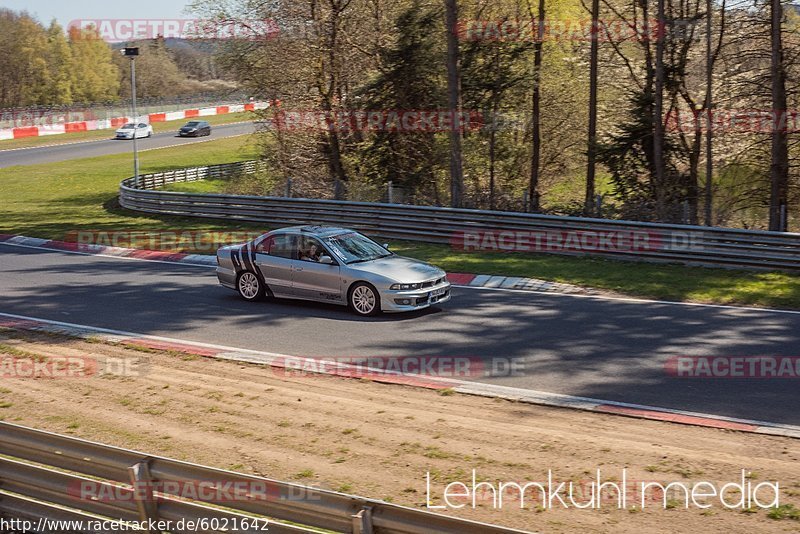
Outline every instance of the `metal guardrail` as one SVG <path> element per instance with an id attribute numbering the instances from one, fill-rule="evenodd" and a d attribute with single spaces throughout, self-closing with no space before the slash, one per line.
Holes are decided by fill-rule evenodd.
<path id="1" fill-rule="evenodd" d="M 460 247 L 477 243 L 490 236 L 496 241 L 502 237 L 509 246 L 496 246 L 500 250 L 521 250 L 515 243 L 521 238 L 525 244 L 535 240 L 533 251 L 559 254 L 592 256 L 641 261 L 735 268 L 800 271 L 800 234 L 712 227 L 653 223 L 425 206 L 295 198 L 183 193 L 156 190 L 167 184 L 257 172 L 263 168 L 264 162 L 249 161 L 140 175 L 137 188 L 133 178 L 125 179 L 120 186 L 120 204 L 127 209 L 160 214 L 197 217 L 265 224 L 271 226 L 314 223 L 347 226 L 375 236 L 432 243 L 449 244 Z"/>
<path id="2" fill-rule="evenodd" d="M 375 500 L 197 465 L 7 423 L 0 424 L 0 516 L 37 522 L 41 518 L 60 520 L 80 520 L 104 518 L 125 522 L 168 521 L 192 520 L 199 526 L 204 518 L 209 528 L 174 529 L 169 532 L 262 532 L 266 524 L 269 533 L 306 533 L 323 531 L 357 534 L 423 534 L 431 532 L 473 534 L 525 534 L 521 531 L 432 513 Z M 177 490 L 186 487 L 248 488 L 245 498 L 192 500 Z M 116 531 L 112 529 L 104 532 L 131 532 L 123 526 Z M 90 499 L 82 493 L 88 487 L 92 488 Z M 157 499 L 146 493 L 156 487 Z M 267 488 L 255 493 L 252 488 Z M 241 528 L 244 519 L 249 525 Z"/>

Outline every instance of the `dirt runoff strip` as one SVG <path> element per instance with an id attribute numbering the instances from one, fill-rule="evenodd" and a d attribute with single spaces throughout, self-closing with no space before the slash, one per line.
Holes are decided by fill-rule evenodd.
<path id="1" fill-rule="evenodd" d="M 795 439 L 634 419 L 457 394 L 450 390 L 432 390 L 292 371 L 255 364 L 209 359 L 179 352 L 80 339 L 50 333 L 0 330 L 0 417 L 12 422 L 202 464 L 386 500 L 413 507 L 446 506 L 438 512 L 539 532 L 796 532 L 800 524 L 800 447 Z M 591 485 L 597 481 L 628 484 L 623 508 L 613 490 L 602 492 L 593 509 L 580 510 L 569 501 L 544 506 L 532 489 L 520 500 L 518 492 L 506 489 L 502 506 L 497 506 L 487 485 L 468 498 L 443 499 L 446 484 L 460 482 L 470 489 L 475 483 L 548 483 L 548 470 L 556 483 L 572 481 L 574 501 L 581 505 L 591 499 Z M 685 506 L 681 492 L 668 494 L 665 505 L 657 491 L 646 495 L 642 509 L 640 483 L 679 483 L 690 489 L 705 481 L 719 488 L 728 483 L 743 483 L 748 496 L 759 483 L 761 501 L 772 501 L 767 485 L 778 483 L 781 508 L 768 509 L 752 506 L 725 507 L 718 498 L 699 499 L 710 507 Z M 25 359 L 39 361 L 39 375 L 14 372 Z M 92 372 L 66 373 L 64 362 L 71 361 Z M 740 499 L 736 487 L 727 493 L 728 505 Z"/>

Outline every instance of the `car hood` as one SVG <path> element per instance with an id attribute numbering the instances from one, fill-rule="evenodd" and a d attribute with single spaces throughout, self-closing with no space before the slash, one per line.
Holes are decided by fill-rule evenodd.
<path id="1" fill-rule="evenodd" d="M 446 273 L 441 269 L 435 266 L 415 259 L 396 255 L 371 261 L 347 265 L 346 267 L 353 270 L 375 274 L 391 279 L 399 283 L 414 283 L 426 281 L 437 278 L 444 277 Z"/>
<path id="2" fill-rule="evenodd" d="M 132 129 L 117 129 L 115 133 L 119 134 L 122 133 L 131 134 L 135 131 Z"/>

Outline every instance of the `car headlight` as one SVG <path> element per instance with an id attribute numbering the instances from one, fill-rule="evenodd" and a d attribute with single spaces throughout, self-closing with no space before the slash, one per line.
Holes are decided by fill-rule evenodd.
<path id="1" fill-rule="evenodd" d="M 422 285 L 421 283 L 414 283 L 410 284 L 394 284 L 390 286 L 390 290 L 411 290 L 420 289 Z"/>

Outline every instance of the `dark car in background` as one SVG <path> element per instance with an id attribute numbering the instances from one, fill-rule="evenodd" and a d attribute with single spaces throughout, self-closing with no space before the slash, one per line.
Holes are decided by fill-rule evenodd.
<path id="1" fill-rule="evenodd" d="M 211 134 L 211 127 L 209 123 L 205 121 L 189 121 L 187 124 L 180 128 L 178 132 L 179 136 L 190 136 L 194 137 L 203 136 L 207 136 Z"/>

